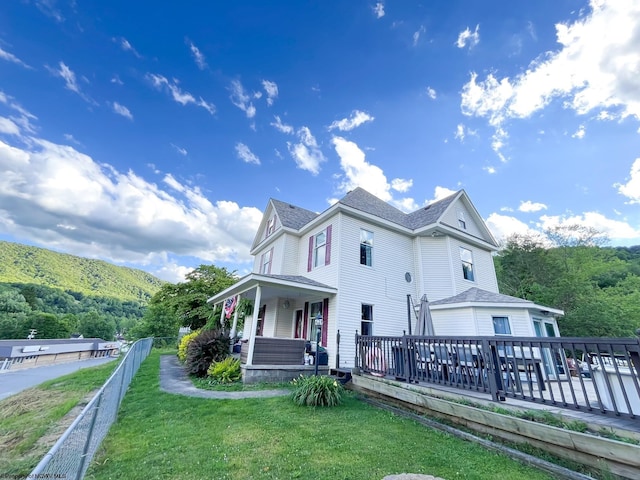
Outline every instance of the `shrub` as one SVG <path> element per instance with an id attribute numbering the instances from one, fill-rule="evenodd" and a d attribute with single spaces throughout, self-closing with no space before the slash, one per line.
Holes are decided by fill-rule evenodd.
<path id="1" fill-rule="evenodd" d="M 200 332 L 200 330 L 196 330 L 183 336 L 180 341 L 178 348 L 178 352 L 177 355 L 180 361 L 184 363 L 186 359 L 187 353 L 187 349 L 189 344 Z"/>
<path id="2" fill-rule="evenodd" d="M 292 381 L 294 388 L 292 398 L 295 404 L 303 406 L 335 406 L 340 404 L 342 400 L 343 386 L 334 379 L 326 376 L 302 376 Z"/>
<path id="3" fill-rule="evenodd" d="M 222 330 L 207 330 L 201 332 L 189 342 L 185 362 L 185 367 L 189 373 L 201 377 L 206 376 L 209 366 L 215 361 L 220 361 L 228 356 L 230 347 L 230 340 L 226 331 Z"/>
<path id="4" fill-rule="evenodd" d="M 224 360 L 217 362 L 213 362 L 210 366 L 206 374 L 211 377 L 218 383 L 232 383 L 241 379 L 241 372 L 240 361 L 228 355 Z"/>

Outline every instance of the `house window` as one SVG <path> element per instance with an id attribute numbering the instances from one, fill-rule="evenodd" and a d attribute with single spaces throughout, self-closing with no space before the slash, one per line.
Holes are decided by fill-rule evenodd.
<path id="1" fill-rule="evenodd" d="M 362 304 L 361 309 L 361 335 L 373 335 L 373 305 Z"/>
<path id="2" fill-rule="evenodd" d="M 372 259 L 373 237 L 373 232 L 362 229 L 360 231 L 360 265 L 372 266 Z"/>
<path id="3" fill-rule="evenodd" d="M 457 212 L 458 216 L 458 224 L 460 228 L 466 230 L 466 223 L 464 213 L 465 212 L 460 210 L 460 211 Z"/>
<path id="4" fill-rule="evenodd" d="M 331 250 L 331 237 L 332 227 L 330 224 L 326 229 L 314 235 L 309 237 L 309 251 L 307 267 L 307 271 L 310 271 L 314 268 L 330 264 Z"/>
<path id="5" fill-rule="evenodd" d="M 266 252 L 262 255 L 260 273 L 264 274 L 268 274 L 270 273 L 272 260 L 273 249 L 270 249 L 270 250 Z"/>
<path id="6" fill-rule="evenodd" d="M 271 218 L 268 221 L 266 232 L 266 237 L 270 236 L 273 232 L 274 234 L 276 223 L 276 218 L 275 216 Z"/>
<path id="7" fill-rule="evenodd" d="M 472 252 L 466 248 L 460 247 L 460 256 L 462 264 L 463 274 L 464 279 L 471 281 L 475 280 L 473 265 L 473 259 Z"/>
<path id="8" fill-rule="evenodd" d="M 325 264 L 326 246 L 326 232 L 324 231 L 317 234 L 314 238 L 314 268 Z"/>
<path id="9" fill-rule="evenodd" d="M 493 322 L 493 326 L 495 335 L 511 335 L 511 330 L 508 317 L 504 316 L 492 316 Z"/>
<path id="10" fill-rule="evenodd" d="M 318 316 L 322 314 L 323 304 L 322 302 L 315 302 L 310 304 L 309 317 L 310 333 L 310 340 L 314 343 L 317 339 L 317 328 L 315 324 L 315 321 Z"/>

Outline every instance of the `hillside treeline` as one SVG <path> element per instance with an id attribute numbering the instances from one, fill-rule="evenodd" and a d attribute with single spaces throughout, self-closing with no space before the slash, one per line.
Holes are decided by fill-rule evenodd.
<path id="1" fill-rule="evenodd" d="M 117 333 L 125 333 L 135 327 L 142 319 L 146 310 L 146 303 L 128 300 L 124 301 L 107 297 L 87 296 L 79 292 L 65 291 L 40 285 L 0 283 L 0 339 L 20 338 L 25 339 L 33 329 L 37 331 L 36 338 L 68 338 L 73 334 L 82 334 L 85 338 L 94 337 L 112 340 Z"/>
<path id="2" fill-rule="evenodd" d="M 545 237 L 533 236 L 512 236 L 494 258 L 499 286 L 501 293 L 527 299 L 539 304 L 564 310 L 565 316 L 558 320 L 561 335 L 587 337 L 632 337 L 640 326 L 640 246 L 626 247 L 602 247 L 597 244 L 604 240 L 593 230 L 581 227 L 573 227 L 573 229 L 548 232 Z"/>
<path id="3" fill-rule="evenodd" d="M 67 291 L 79 292 L 86 296 L 110 297 L 124 301 L 136 301 L 147 302 L 161 287 L 165 282 L 144 271 L 115 265 L 103 261 L 84 258 L 35 247 L 10 242 L 0 241 L 0 282 L 41 285 Z"/>

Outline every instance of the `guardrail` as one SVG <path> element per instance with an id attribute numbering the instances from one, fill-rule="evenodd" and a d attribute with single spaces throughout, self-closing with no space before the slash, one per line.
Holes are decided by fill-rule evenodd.
<path id="1" fill-rule="evenodd" d="M 154 338 L 147 338 L 135 342 L 129 349 L 120 364 L 75 420 L 31 473 L 27 478 L 50 478 L 83 479 L 90 462 L 115 419 L 121 402 L 132 379 L 151 350 Z"/>
<path id="2" fill-rule="evenodd" d="M 486 393 L 495 401 L 504 401 L 508 397 L 543 404 L 640 420 L 640 340 L 633 338 L 496 337 L 403 336 L 399 337 L 363 336 L 356 334 L 356 365 L 365 373 L 409 382 L 434 384 Z"/>

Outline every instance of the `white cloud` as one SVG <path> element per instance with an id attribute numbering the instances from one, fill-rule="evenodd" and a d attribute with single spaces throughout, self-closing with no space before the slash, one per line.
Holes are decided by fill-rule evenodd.
<path id="1" fill-rule="evenodd" d="M 346 192 L 352 190 L 359 186 L 381 199 L 388 202 L 392 200 L 392 196 L 390 192 L 390 186 L 384 173 L 380 167 L 371 164 L 366 161 L 365 154 L 355 143 L 338 136 L 333 136 L 332 141 L 337 154 L 340 158 L 340 165 L 344 173 L 343 179 L 339 187 L 339 191 Z"/>
<path id="2" fill-rule="evenodd" d="M 299 139 L 298 143 L 287 142 L 288 149 L 297 164 L 298 168 L 309 171 L 316 176 L 320 171 L 320 165 L 326 160 L 319 147 L 315 138 L 312 134 L 308 127 L 304 126 L 297 130 L 297 135 Z"/>
<path id="3" fill-rule="evenodd" d="M 523 201 L 518 208 L 519 211 L 524 212 L 536 212 L 542 210 L 546 210 L 547 208 L 546 204 L 528 201 Z"/>
<path id="4" fill-rule="evenodd" d="M 276 121 L 275 122 L 271 122 L 270 125 L 277 129 L 279 131 L 283 133 L 289 134 L 293 134 L 294 130 L 293 126 L 282 123 L 280 117 L 276 115 L 274 117 Z"/>
<path id="5" fill-rule="evenodd" d="M 193 56 L 195 62 L 200 70 L 205 70 L 207 67 L 206 59 L 199 49 L 195 46 L 193 42 L 187 40 L 187 43 Z"/>
<path id="6" fill-rule="evenodd" d="M 455 131 L 454 138 L 455 138 L 461 141 L 461 142 L 464 141 L 465 136 L 464 131 L 464 125 L 462 124 L 458 124 L 456 128 L 456 133 Z"/>
<path id="7" fill-rule="evenodd" d="M 479 23 L 472 33 L 469 27 L 460 33 L 456 42 L 456 46 L 459 48 L 463 48 L 468 45 L 470 49 L 474 47 L 478 44 L 480 40 L 479 33 Z"/>
<path id="8" fill-rule="evenodd" d="M 270 107 L 274 102 L 278 95 L 278 87 L 276 83 L 268 80 L 263 80 L 262 83 L 264 89 L 267 95 L 267 103 Z"/>
<path id="9" fill-rule="evenodd" d="M 523 222 L 512 216 L 501 215 L 493 212 L 486 220 L 487 226 L 498 242 L 503 241 L 513 234 L 526 235 L 537 235 L 540 233 L 536 230 L 531 228 Z"/>
<path id="10" fill-rule="evenodd" d="M 617 188 L 619 193 L 629 199 L 628 203 L 633 204 L 640 204 L 640 158 L 637 158 L 632 165 L 627 183 L 623 184 L 614 184 L 614 187 Z"/>
<path id="11" fill-rule="evenodd" d="M 188 104 L 193 104 L 202 108 L 203 108 L 213 115 L 216 111 L 213 103 L 206 102 L 201 96 L 197 100 L 191 93 L 182 91 L 178 85 L 178 80 L 169 81 L 165 76 L 147 73 L 146 77 L 158 91 L 168 90 L 174 101 L 184 106 Z"/>
<path id="12" fill-rule="evenodd" d="M 113 40 L 114 42 L 119 44 L 122 49 L 122 50 L 130 52 L 135 56 L 138 58 L 143 58 L 130 43 L 126 38 L 122 37 L 116 38 L 114 36 Z"/>
<path id="13" fill-rule="evenodd" d="M 329 131 L 333 130 L 337 128 L 341 131 L 350 131 L 356 128 L 365 123 L 373 121 L 374 117 L 364 112 L 358 110 L 354 110 L 351 114 L 351 118 L 346 118 L 339 120 L 334 121 L 328 128 Z"/>
<path id="14" fill-rule="evenodd" d="M 496 172 L 496 168 L 492 166 L 487 166 L 483 167 L 483 170 L 490 174 L 495 174 Z"/>
<path id="15" fill-rule="evenodd" d="M 384 3 L 382 2 L 377 2 L 375 6 L 373 8 L 374 13 L 378 19 L 379 19 L 385 16 Z"/>
<path id="16" fill-rule="evenodd" d="M 31 67 L 27 64 L 11 53 L 6 51 L 0 47 L 0 59 L 3 59 L 12 63 L 18 64 L 19 65 L 25 68 L 31 69 L 33 67 Z"/>
<path id="17" fill-rule="evenodd" d="M 186 281 L 186 276 L 195 269 L 179 265 L 174 262 L 170 262 L 164 264 L 161 268 L 153 272 L 154 276 L 169 282 L 174 283 L 181 283 Z"/>
<path id="18" fill-rule="evenodd" d="M 20 129 L 11 119 L 0 116 L 0 133 L 4 134 L 15 135 L 20 135 Z"/>
<path id="19" fill-rule="evenodd" d="M 413 185 L 413 180 L 411 179 L 403 179 L 397 178 L 392 180 L 391 184 L 391 188 L 396 191 L 403 193 L 407 192 Z"/>
<path id="20" fill-rule="evenodd" d="M 128 108 L 121 104 L 117 102 L 113 102 L 112 105 L 114 112 L 130 120 L 133 120 L 133 116 Z"/>
<path id="21" fill-rule="evenodd" d="M 80 146 L 83 146 L 81 142 L 76 139 L 75 139 L 73 135 L 68 133 L 64 133 L 63 136 L 66 140 Z"/>
<path id="22" fill-rule="evenodd" d="M 250 101 L 250 97 L 245 91 L 240 81 L 236 80 L 233 80 L 230 87 L 231 93 L 230 99 L 234 105 L 246 113 L 247 118 L 253 118 L 256 113 L 256 109 Z"/>
<path id="23" fill-rule="evenodd" d="M 78 84 L 75 72 L 72 71 L 64 62 L 60 61 L 58 69 L 47 66 L 46 67 L 52 75 L 62 78 L 65 82 L 65 87 L 69 90 L 79 95 L 85 101 L 92 104 L 97 105 L 95 101 L 81 90 Z M 85 77 L 81 77 L 86 81 L 88 82 Z"/>
<path id="24" fill-rule="evenodd" d="M 419 29 L 415 32 L 414 33 L 412 37 L 412 43 L 414 47 L 417 45 L 420 39 L 421 34 L 425 33 L 426 31 L 425 27 L 421 25 Z"/>
<path id="25" fill-rule="evenodd" d="M 183 156 L 187 156 L 188 152 L 185 148 L 180 147 L 172 143 L 170 143 L 171 147 L 178 153 Z"/>
<path id="26" fill-rule="evenodd" d="M 261 164 L 260 159 L 250 150 L 248 146 L 242 143 L 237 143 L 235 147 L 236 153 L 239 159 L 240 159 L 246 163 L 249 163 L 259 165 Z"/>
<path id="27" fill-rule="evenodd" d="M 427 87 L 426 91 L 428 96 L 433 100 L 434 100 L 437 98 L 437 94 L 435 90 L 431 87 Z"/>
<path id="28" fill-rule="evenodd" d="M 564 107 L 572 109 L 580 115 L 596 110 L 598 119 L 619 119 L 632 116 L 640 120 L 640 99 L 637 80 L 640 69 L 640 37 L 635 33 L 640 22 L 640 3 L 610 0 L 591 0 L 591 12 L 572 23 L 560 23 L 556 25 L 557 40 L 560 46 L 557 51 L 545 53 L 533 61 L 524 72 L 512 78 L 506 77 L 499 79 L 493 72 L 480 82 L 474 71 L 468 83 L 463 86 L 461 105 L 464 114 L 488 118 L 489 124 L 501 130 L 505 121 L 512 118 L 526 118 L 543 109 L 552 101 L 562 98 Z"/>
<path id="29" fill-rule="evenodd" d="M 580 224 L 587 227 L 591 227 L 604 234 L 609 238 L 613 240 L 622 240 L 635 239 L 640 237 L 640 229 L 635 229 L 625 222 L 609 219 L 597 212 L 586 212 L 580 215 L 566 216 L 541 216 L 538 226 L 544 230 L 550 229 L 556 226 Z"/>
<path id="30" fill-rule="evenodd" d="M 59 145 L 40 138 L 30 137 L 26 147 L 16 147 L 0 140 L 0 231 L 15 238 L 82 256 L 104 259 L 115 263 L 126 262 L 162 267 L 169 255 L 194 257 L 204 262 L 251 262 L 250 246 L 262 216 L 261 210 L 253 207 L 242 207 L 234 202 L 222 200 L 212 202 L 204 196 L 198 187 L 183 185 L 170 175 L 166 175 L 161 185 L 150 183 L 132 171 L 120 172 L 110 165 L 100 164 L 69 146 Z"/>
<path id="31" fill-rule="evenodd" d="M 123 83 L 121 79 L 120 79 L 118 75 L 115 75 L 111 78 L 110 82 L 118 85 L 123 85 Z"/>
<path id="32" fill-rule="evenodd" d="M 452 195 L 456 193 L 456 190 L 452 190 L 448 188 L 439 186 L 436 186 L 434 190 L 434 199 L 431 201 L 427 203 L 429 203 L 441 200 Z"/>
<path id="33" fill-rule="evenodd" d="M 575 133 L 572 134 L 572 138 L 576 138 L 580 139 L 584 138 L 584 137 L 586 133 L 585 127 L 584 125 L 580 125 L 578 129 Z"/>

